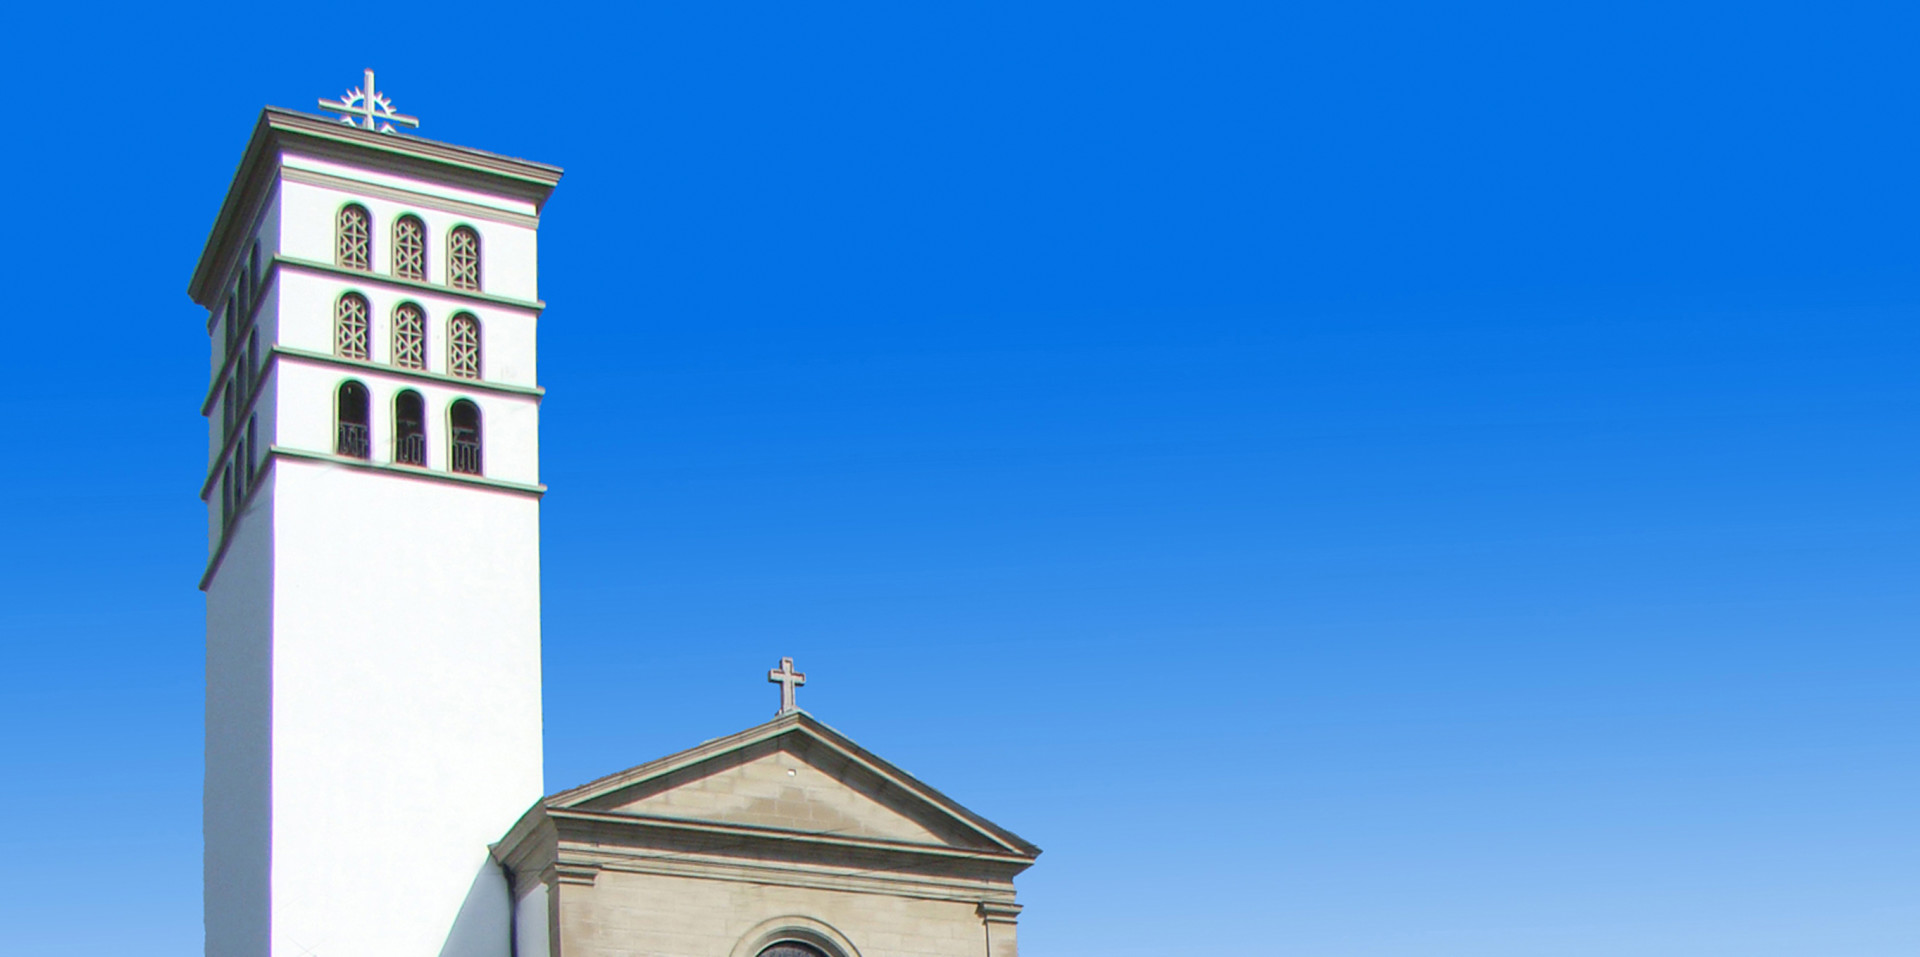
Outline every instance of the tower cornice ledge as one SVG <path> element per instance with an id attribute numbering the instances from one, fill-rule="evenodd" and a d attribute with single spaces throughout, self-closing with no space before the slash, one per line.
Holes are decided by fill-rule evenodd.
<path id="1" fill-rule="evenodd" d="M 190 280 L 188 296 L 210 310 L 236 255 L 238 238 L 247 234 L 279 165 L 279 156 L 285 149 L 296 149 L 303 154 L 391 170 L 396 173 L 523 200 L 540 210 L 563 174 L 559 167 L 412 136 L 368 131 L 321 117 L 269 106 L 263 110 Z"/>

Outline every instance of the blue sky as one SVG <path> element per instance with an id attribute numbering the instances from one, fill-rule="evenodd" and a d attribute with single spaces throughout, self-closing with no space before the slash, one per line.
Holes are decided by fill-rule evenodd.
<path id="1" fill-rule="evenodd" d="M 1919 572 L 1920 291 L 1910 5 L 1538 4 L 758 5 L 116 9 L 71 5 L 3 13 L 16 108 L 6 151 L 14 392 L 0 595 L 0 808 L 9 950 L 71 954 L 198 954 L 200 730 L 204 318 L 182 291 L 259 107 L 337 95 L 370 66 L 426 135 L 567 167 L 543 224 L 544 544 L 547 787 L 555 790 L 764 720 L 776 701 L 761 673 L 785 653 L 811 676 L 801 701 L 820 717 L 1048 850 L 1022 883 L 1028 954 L 1571 955 L 1890 955 L 1920 950 Z"/>

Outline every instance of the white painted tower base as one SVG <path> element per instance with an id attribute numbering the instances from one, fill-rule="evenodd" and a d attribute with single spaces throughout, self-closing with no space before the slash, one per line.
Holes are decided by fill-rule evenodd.
<path id="1" fill-rule="evenodd" d="M 206 954 L 215 957 L 511 957 L 515 925 L 507 879 L 487 850 L 542 794 L 538 440 L 539 389 L 534 380 L 535 244 L 539 210 L 560 174 L 551 167 L 271 110 L 263 115 L 189 291 L 211 311 L 214 343 L 207 591 Z M 371 322 L 364 354 L 341 342 L 335 312 L 343 296 L 363 297 Z M 453 229 L 478 235 L 480 289 L 462 288 L 449 269 Z M 454 470 L 458 405 L 477 409 L 479 474 Z M 426 269 L 415 277 L 394 254 L 404 217 L 424 223 Z M 425 313 L 424 360 L 412 368 L 393 317 L 406 307 Z M 477 372 L 454 359 L 448 329 L 456 317 L 482 330 Z M 412 393 L 424 407 L 424 454 L 409 459 L 398 410 Z M 370 256 L 358 261 L 337 242 L 342 215 L 370 219 Z M 348 385 L 371 397 L 356 422 L 339 397 Z"/>

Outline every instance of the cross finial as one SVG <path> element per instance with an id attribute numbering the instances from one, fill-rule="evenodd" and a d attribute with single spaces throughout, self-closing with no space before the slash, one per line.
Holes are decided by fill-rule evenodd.
<path id="1" fill-rule="evenodd" d="M 411 127 L 419 127 L 418 118 L 397 113 L 388 97 L 375 89 L 375 72 L 371 68 L 364 70 L 364 86 L 350 89 L 337 101 L 320 100 L 318 105 L 323 110 L 342 114 L 340 121 L 348 125 L 389 133 L 395 132 L 393 123 Z"/>
<path id="2" fill-rule="evenodd" d="M 783 715 L 800 710 L 796 702 L 796 687 L 805 684 L 806 676 L 793 670 L 793 659 L 789 657 L 781 657 L 779 668 L 768 671 L 768 682 L 781 685 L 781 704 L 776 716 Z"/>

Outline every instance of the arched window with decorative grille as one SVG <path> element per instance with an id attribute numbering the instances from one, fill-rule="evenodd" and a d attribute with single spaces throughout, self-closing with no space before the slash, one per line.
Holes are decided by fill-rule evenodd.
<path id="1" fill-rule="evenodd" d="M 337 300 L 335 323 L 335 352 L 342 357 L 363 360 L 368 359 L 369 341 L 369 304 L 365 297 L 357 293 L 348 292 Z"/>
<path id="2" fill-rule="evenodd" d="M 364 459 L 369 457 L 369 393 L 366 387 L 358 381 L 348 380 L 339 385 L 336 398 L 337 424 L 336 451 L 338 455 Z"/>
<path id="3" fill-rule="evenodd" d="M 425 315 L 422 307 L 410 302 L 404 302 L 396 306 L 393 315 L 392 363 L 403 368 L 425 369 Z"/>
<path id="4" fill-rule="evenodd" d="M 424 281 L 426 277 L 426 237 L 424 224 L 419 217 L 409 214 L 398 217 L 394 222 L 393 235 L 393 274 L 399 278 Z"/>
<path id="5" fill-rule="evenodd" d="M 480 324 L 476 317 L 468 313 L 455 314 L 449 324 L 448 341 L 448 371 L 451 375 L 473 379 L 481 379 L 481 355 Z"/>
<path id="6" fill-rule="evenodd" d="M 450 466 L 452 471 L 477 475 L 482 474 L 482 454 L 481 415 L 479 407 L 471 400 L 460 399 L 451 404 L 449 416 L 451 442 L 450 449 Z"/>
<path id="7" fill-rule="evenodd" d="M 448 284 L 456 288 L 477 291 L 481 289 L 480 244 L 479 236 L 473 228 L 464 225 L 455 227 L 450 231 L 448 241 Z"/>
<path id="8" fill-rule="evenodd" d="M 337 214 L 336 233 L 336 263 L 348 269 L 371 270 L 371 217 L 366 208 L 357 204 L 349 204 L 342 207 Z"/>
<path id="9" fill-rule="evenodd" d="M 410 390 L 403 390 L 395 397 L 394 438 L 394 460 L 397 464 L 421 466 L 426 465 L 426 453 L 424 419 L 424 401 L 420 393 Z"/>

